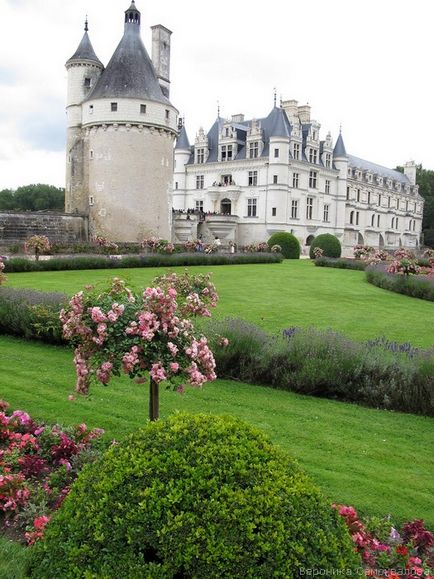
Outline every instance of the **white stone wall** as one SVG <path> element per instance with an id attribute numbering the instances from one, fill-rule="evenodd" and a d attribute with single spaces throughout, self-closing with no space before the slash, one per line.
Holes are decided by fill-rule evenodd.
<path id="1" fill-rule="evenodd" d="M 143 127 L 120 125 L 108 125 L 104 127 L 94 127 L 87 130 L 89 158 L 87 164 L 89 168 L 88 193 L 90 201 L 89 208 L 91 235 L 103 235 L 115 241 L 140 241 L 145 237 L 154 235 L 167 239 L 171 238 L 170 222 L 171 218 L 171 195 L 173 172 L 173 134 L 166 131 Z"/>

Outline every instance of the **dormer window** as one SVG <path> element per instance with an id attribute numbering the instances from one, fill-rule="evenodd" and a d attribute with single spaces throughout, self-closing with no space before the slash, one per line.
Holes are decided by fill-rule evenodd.
<path id="1" fill-rule="evenodd" d="M 221 162 L 230 161 L 233 159 L 233 145 L 222 145 L 221 148 Z"/>
<path id="2" fill-rule="evenodd" d="M 205 161 L 205 149 L 203 148 L 197 148 L 196 151 L 196 163 L 199 164 L 203 164 Z"/>
<path id="3" fill-rule="evenodd" d="M 309 162 L 313 164 L 317 164 L 318 153 L 317 149 L 311 148 L 310 147 L 309 154 Z"/>
<path id="4" fill-rule="evenodd" d="M 258 141 L 254 141 L 249 143 L 249 157 L 252 158 L 257 158 L 259 155 L 259 143 Z"/>
<path id="5" fill-rule="evenodd" d="M 391 179 L 387 179 L 387 182 L 386 183 L 388 188 L 392 188 L 392 181 Z"/>
<path id="6" fill-rule="evenodd" d="M 331 155 L 330 153 L 326 153 L 325 158 L 325 167 L 327 168 L 331 168 Z"/>
<path id="7" fill-rule="evenodd" d="M 298 143 L 294 143 L 293 146 L 293 156 L 294 160 L 299 160 L 300 158 L 300 144 Z"/>
<path id="8" fill-rule="evenodd" d="M 348 168 L 348 177 L 352 177 L 352 169 L 350 168 Z"/>
<path id="9" fill-rule="evenodd" d="M 116 102 L 111 102 L 111 110 L 112 112 L 116 112 L 118 109 L 118 103 Z"/>

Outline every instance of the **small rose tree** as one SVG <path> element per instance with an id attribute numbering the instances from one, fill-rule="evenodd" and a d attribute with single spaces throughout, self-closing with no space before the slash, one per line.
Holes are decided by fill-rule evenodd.
<path id="1" fill-rule="evenodd" d="M 51 249 L 51 245 L 49 240 L 47 236 L 41 235 L 35 235 L 26 240 L 24 245 L 24 249 L 26 253 L 34 253 L 35 259 L 37 262 L 41 253 L 48 253 Z"/>
<path id="2" fill-rule="evenodd" d="M 109 288 L 100 293 L 90 290 L 73 295 L 68 308 L 61 311 L 60 318 L 63 324 L 63 333 L 75 346 L 74 360 L 77 376 L 76 391 L 87 395 L 92 379 L 107 385 L 112 377 L 127 374 L 138 383 L 143 383 L 149 379 L 150 389 L 149 418 L 155 421 L 159 415 L 159 384 L 165 380 L 181 393 L 184 389 L 183 381 L 197 387 L 216 378 L 214 358 L 205 336 L 196 337 L 192 320 L 194 316 L 211 316 L 209 309 L 217 304 L 218 296 L 208 276 L 191 276 L 186 273 L 182 276 L 172 274 L 156 279 L 156 287 L 148 287 L 141 293 L 133 293 L 120 278 L 114 278 Z"/>

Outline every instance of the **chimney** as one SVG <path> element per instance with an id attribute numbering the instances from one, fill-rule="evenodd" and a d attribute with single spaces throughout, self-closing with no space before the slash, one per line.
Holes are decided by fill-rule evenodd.
<path id="1" fill-rule="evenodd" d="M 168 99 L 170 92 L 170 41 L 172 32 L 162 25 L 156 25 L 151 27 L 152 33 L 152 60 L 162 92 Z"/>
<path id="2" fill-rule="evenodd" d="M 300 120 L 302 123 L 306 123 L 310 122 L 310 115 L 311 109 L 310 105 L 304 105 L 298 107 L 298 113 Z"/>
<path id="3" fill-rule="evenodd" d="M 244 114 L 234 114 L 236 115 L 232 115 L 232 122 L 235 123 L 242 123 L 244 120 Z"/>
<path id="4" fill-rule="evenodd" d="M 411 185 L 416 185 L 416 165 L 414 161 L 410 161 L 404 164 L 404 174 L 409 180 Z"/>
<path id="5" fill-rule="evenodd" d="M 298 115 L 298 101 L 296 100 L 287 100 L 282 102 L 282 107 L 287 115 L 287 116 L 290 121 L 295 119 Z"/>

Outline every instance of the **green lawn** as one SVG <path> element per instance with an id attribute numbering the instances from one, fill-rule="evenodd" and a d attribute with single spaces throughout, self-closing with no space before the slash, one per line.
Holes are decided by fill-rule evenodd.
<path id="1" fill-rule="evenodd" d="M 212 268 L 214 280 L 221 298 L 214 317 L 234 316 L 256 323 L 268 331 L 275 332 L 294 325 L 305 327 L 332 328 L 360 340 L 384 336 L 391 340 L 411 343 L 415 346 L 428 347 L 434 345 L 434 304 L 429 302 L 383 290 L 367 283 L 364 272 L 315 267 L 310 260 L 286 260 L 280 264 L 269 264 L 221 266 Z M 93 270 L 8 274 L 8 286 L 25 287 L 49 291 L 60 291 L 71 295 L 82 288 L 85 284 L 101 282 L 117 276 L 127 279 L 131 285 L 142 287 L 150 283 L 153 278 L 167 270 L 154 268 L 144 269 Z M 194 267 L 190 271 L 207 272 L 208 267 Z"/>
<path id="2" fill-rule="evenodd" d="M 433 419 L 370 409 L 343 403 L 301 396 L 290 393 L 234 382 L 220 380 L 205 386 L 202 390 L 190 389 L 182 396 L 171 391 L 161 390 L 161 417 L 178 410 L 235 415 L 262 429 L 276 442 L 298 459 L 305 469 L 322 488 L 330 500 L 354 505 L 363 513 L 382 515 L 390 513 L 399 521 L 423 517 L 434 528 L 434 508 L 432 502 L 434 491 L 434 438 Z M 113 381 L 108 387 L 98 386 L 92 389 L 91 396 L 69 401 L 67 396 L 73 392 L 75 378 L 71 350 L 5 337 L 0 337 L 0 396 L 9 401 L 14 408 L 22 408 L 41 420 L 71 424 L 85 421 L 88 425 L 106 428 L 108 438 L 119 439 L 136 428 L 147 424 L 147 389 L 125 378 Z"/>

